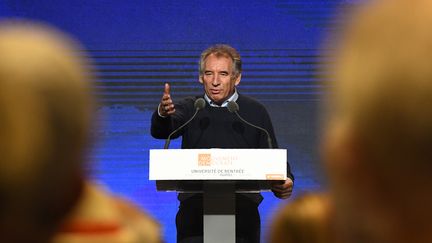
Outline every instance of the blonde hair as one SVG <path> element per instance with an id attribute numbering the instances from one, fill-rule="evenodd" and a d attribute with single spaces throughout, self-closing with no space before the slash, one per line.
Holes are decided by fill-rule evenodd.
<path id="1" fill-rule="evenodd" d="M 329 104 L 330 114 L 325 143 L 326 153 L 325 159 L 335 200 L 338 225 L 340 233 L 349 242 L 430 242 L 431 219 L 432 212 L 428 207 L 432 201 L 430 190 L 432 183 L 432 72 L 431 64 L 432 56 L 432 0 L 385 0 L 370 2 L 357 10 L 343 30 L 330 71 L 330 79 Z"/>
<path id="2" fill-rule="evenodd" d="M 0 220 L 4 214 L 21 211 L 28 216 L 29 220 L 39 220 L 44 217 L 49 218 L 40 207 L 50 207 L 50 196 L 62 193 L 66 194 L 72 183 L 71 178 L 77 176 L 83 168 L 94 106 L 89 63 L 81 49 L 73 40 L 49 26 L 18 20 L 0 22 L 0 193 L 2 201 L 0 208 Z M 31 219 L 32 216 L 41 217 L 37 219 Z"/>
<path id="3" fill-rule="evenodd" d="M 277 211 L 272 223 L 271 226 L 268 237 L 270 243 L 333 243 L 331 236 L 332 235 L 330 222 L 329 221 L 329 204 L 327 196 L 320 194 L 309 193 L 298 196 L 291 202 L 284 205 Z"/>
<path id="4" fill-rule="evenodd" d="M 432 158 L 432 90 L 432 69 L 430 64 L 432 59 L 432 2 L 427 0 L 395 0 L 393 1 L 377 1 L 364 7 L 350 22 L 344 30 L 330 77 L 330 108 L 333 113 L 331 118 L 347 121 L 354 129 L 361 138 L 369 151 L 386 167 L 390 161 L 393 166 L 403 166 L 408 159 L 412 162 L 417 161 L 419 166 L 429 165 Z"/>

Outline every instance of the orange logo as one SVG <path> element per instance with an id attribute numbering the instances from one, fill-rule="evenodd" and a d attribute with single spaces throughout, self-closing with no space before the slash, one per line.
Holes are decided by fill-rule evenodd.
<path id="1" fill-rule="evenodd" d="M 266 174 L 266 179 L 269 180 L 284 180 L 284 178 L 283 174 Z"/>
<path id="2" fill-rule="evenodd" d="M 211 154 L 198 154 L 198 166 L 210 166 L 211 164 Z"/>

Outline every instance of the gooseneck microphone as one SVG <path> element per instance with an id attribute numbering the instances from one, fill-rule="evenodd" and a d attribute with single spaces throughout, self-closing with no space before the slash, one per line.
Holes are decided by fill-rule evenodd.
<path id="1" fill-rule="evenodd" d="M 165 142 L 164 149 L 168 149 L 171 139 L 172 136 L 188 124 L 194 119 L 198 112 L 204 108 L 206 104 L 205 100 L 202 98 L 198 98 L 194 103 L 195 112 L 194 113 L 192 117 L 182 125 L 169 134 Z"/>
<path id="2" fill-rule="evenodd" d="M 228 110 L 232 113 L 235 113 L 240 120 L 248 125 L 253 127 L 264 132 L 266 134 L 267 138 L 268 148 L 273 148 L 271 139 L 270 135 L 267 130 L 261 127 L 255 125 L 247 121 L 240 116 L 238 112 L 239 111 L 239 107 L 237 103 L 234 101 L 230 101 L 227 105 Z"/>

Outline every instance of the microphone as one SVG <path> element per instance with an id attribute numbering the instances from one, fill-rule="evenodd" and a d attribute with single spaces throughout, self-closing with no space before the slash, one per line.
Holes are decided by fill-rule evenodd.
<path id="1" fill-rule="evenodd" d="M 198 98 L 194 103 L 195 112 L 191 118 L 182 125 L 169 134 L 169 135 L 165 142 L 164 149 L 168 149 L 171 139 L 172 135 L 173 135 L 184 127 L 192 121 L 200 110 L 204 108 L 206 104 L 205 100 L 202 98 Z"/>
<path id="2" fill-rule="evenodd" d="M 248 125 L 253 127 L 264 132 L 266 134 L 267 138 L 268 148 L 273 148 L 271 139 L 270 135 L 267 130 L 261 127 L 255 125 L 245 120 L 239 115 L 238 110 L 239 112 L 239 107 L 237 103 L 234 101 L 230 101 L 227 105 L 228 110 L 232 113 L 235 113 L 240 120 Z"/>

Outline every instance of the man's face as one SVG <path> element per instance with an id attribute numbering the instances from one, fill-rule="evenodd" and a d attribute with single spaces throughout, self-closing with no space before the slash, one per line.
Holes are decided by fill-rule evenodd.
<path id="1" fill-rule="evenodd" d="M 202 75 L 200 78 L 200 83 L 204 84 L 204 89 L 209 98 L 216 103 L 220 104 L 224 101 L 231 95 L 234 93 L 235 87 L 237 85 L 240 83 L 241 75 L 234 79 L 233 72 L 233 62 L 230 58 L 222 56 L 217 57 L 216 55 L 210 54 L 205 60 L 204 70 Z"/>

